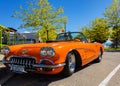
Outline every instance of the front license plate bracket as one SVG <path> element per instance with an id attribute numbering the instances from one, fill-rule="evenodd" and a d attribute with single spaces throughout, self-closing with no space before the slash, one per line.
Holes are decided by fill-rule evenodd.
<path id="1" fill-rule="evenodd" d="M 10 69 L 14 72 L 19 73 L 26 73 L 25 68 L 25 66 L 17 65 L 11 65 Z"/>

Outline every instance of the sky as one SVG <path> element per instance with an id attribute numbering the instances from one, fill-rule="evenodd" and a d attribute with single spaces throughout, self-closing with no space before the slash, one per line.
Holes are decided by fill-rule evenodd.
<path id="1" fill-rule="evenodd" d="M 105 12 L 105 8 L 111 5 L 113 1 L 114 0 L 48 0 L 53 7 L 56 8 L 60 8 L 58 7 L 62 6 L 64 10 L 64 15 L 68 17 L 68 21 L 66 27 L 67 27 L 67 31 L 80 31 L 81 27 L 85 26 L 90 24 L 91 21 L 98 17 L 103 18 L 104 18 L 104 17 L 103 13 Z M 23 33 L 23 32 L 27 32 L 29 30 L 22 28 L 24 29 L 18 29 L 18 28 L 23 22 L 19 19 L 18 19 L 11 17 L 14 13 L 14 11 L 18 11 L 21 9 L 19 9 L 22 4 L 23 8 L 27 8 L 27 3 L 25 3 L 29 0 L 0 0 L 0 25 L 6 26 L 7 27 L 11 27 L 18 30 L 18 32 Z"/>

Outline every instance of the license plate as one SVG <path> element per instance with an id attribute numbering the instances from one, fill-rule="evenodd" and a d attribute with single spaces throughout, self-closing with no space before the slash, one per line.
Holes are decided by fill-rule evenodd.
<path id="1" fill-rule="evenodd" d="M 24 67 L 25 66 L 16 65 L 12 65 L 11 68 L 12 71 L 17 72 L 25 72 Z"/>

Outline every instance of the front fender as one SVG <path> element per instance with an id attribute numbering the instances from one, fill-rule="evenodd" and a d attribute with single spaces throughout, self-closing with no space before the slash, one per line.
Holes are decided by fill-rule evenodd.
<path id="1" fill-rule="evenodd" d="M 55 61 L 55 63 L 59 64 L 60 63 L 64 63 L 66 59 L 66 57 L 68 53 L 70 50 L 71 49 L 65 48 L 55 48 L 55 51 L 58 56 L 58 60 Z"/>

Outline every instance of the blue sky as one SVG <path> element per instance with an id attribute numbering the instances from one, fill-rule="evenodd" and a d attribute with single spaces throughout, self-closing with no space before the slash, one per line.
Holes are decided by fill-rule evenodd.
<path id="1" fill-rule="evenodd" d="M 49 1 L 53 7 L 57 8 L 61 6 L 64 8 L 64 15 L 67 16 L 68 16 L 67 31 L 79 31 L 79 29 L 83 26 L 88 25 L 90 22 L 91 21 L 98 17 L 102 17 L 103 19 L 104 15 L 103 17 L 103 12 L 105 12 L 105 8 L 111 4 L 113 0 L 49 0 Z M 21 5 L 25 8 L 27 7 L 26 2 L 28 0 L 0 0 L 0 25 L 3 25 L 8 27 L 12 27 L 18 30 L 18 32 L 22 33 L 23 32 L 28 30 L 22 29 L 18 29 L 18 28 L 22 22 L 20 19 L 13 18 L 11 17 L 14 12 L 15 11 L 19 11 L 20 4 Z"/>

